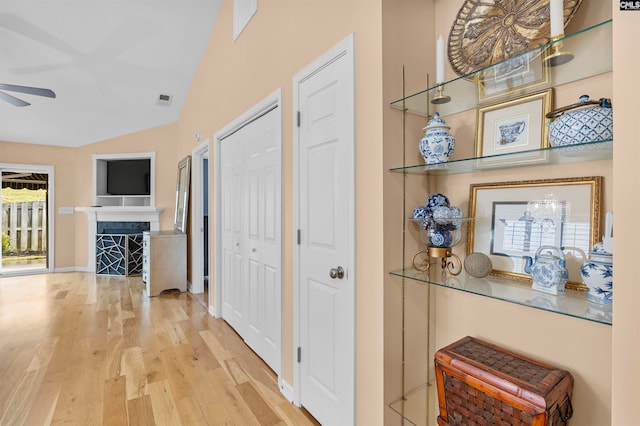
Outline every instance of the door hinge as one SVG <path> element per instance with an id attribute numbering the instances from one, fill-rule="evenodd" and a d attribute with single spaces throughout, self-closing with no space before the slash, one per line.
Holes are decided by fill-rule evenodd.
<path id="1" fill-rule="evenodd" d="M 301 115 L 300 111 L 297 111 L 297 127 L 300 127 L 301 123 Z"/>
<path id="2" fill-rule="evenodd" d="M 299 228 L 297 231 L 297 244 L 300 245 L 301 243 L 301 231 Z"/>
<path id="3" fill-rule="evenodd" d="M 298 347 L 297 350 L 297 362 L 300 363 L 301 361 L 301 347 Z"/>

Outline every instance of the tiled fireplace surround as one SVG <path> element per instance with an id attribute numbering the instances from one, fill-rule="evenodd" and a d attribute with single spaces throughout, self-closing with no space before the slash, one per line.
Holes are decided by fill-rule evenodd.
<path id="1" fill-rule="evenodd" d="M 144 230 L 156 231 L 160 230 L 159 219 L 162 208 L 150 207 L 80 207 L 75 210 L 81 211 L 87 214 L 87 222 L 88 226 L 87 239 L 87 271 L 96 272 L 96 237 L 98 233 L 124 233 L 131 232 L 132 227 L 139 227 L 139 223 L 149 224 Z M 112 223 L 109 225 L 104 226 L 107 223 Z"/>

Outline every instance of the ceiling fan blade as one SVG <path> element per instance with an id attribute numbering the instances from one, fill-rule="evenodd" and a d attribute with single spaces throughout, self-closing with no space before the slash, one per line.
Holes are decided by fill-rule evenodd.
<path id="1" fill-rule="evenodd" d="M 22 93 L 40 96 L 51 98 L 55 98 L 56 96 L 54 92 L 49 89 L 32 87 L 17 85 L 8 84 L 4 84 L 0 83 L 0 90 L 5 90 Z"/>
<path id="2" fill-rule="evenodd" d="M 31 104 L 27 102 L 13 96 L 0 91 L 0 99 L 12 104 L 15 106 L 20 107 L 28 106 Z"/>
<path id="3" fill-rule="evenodd" d="M 2 13 L 0 16 L 0 26 L 28 38 L 53 48 L 61 52 L 71 56 L 77 56 L 80 52 L 62 40 L 34 25 L 23 18 L 17 15 L 9 13 Z"/>

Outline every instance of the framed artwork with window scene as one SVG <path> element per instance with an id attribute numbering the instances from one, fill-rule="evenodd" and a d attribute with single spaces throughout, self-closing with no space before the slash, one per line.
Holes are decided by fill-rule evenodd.
<path id="1" fill-rule="evenodd" d="M 467 253 L 479 252 L 488 255 L 493 265 L 492 274 L 512 278 L 529 279 L 524 270 L 527 255 L 533 258 L 540 246 L 576 247 L 588 253 L 598 239 L 600 224 L 602 176 L 587 177 L 474 184 L 470 185 L 470 199 L 469 216 L 476 218 L 469 226 Z M 567 249 L 567 268 L 569 272 L 568 288 L 586 288 L 581 282 L 579 267 L 583 260 L 577 250 Z"/>

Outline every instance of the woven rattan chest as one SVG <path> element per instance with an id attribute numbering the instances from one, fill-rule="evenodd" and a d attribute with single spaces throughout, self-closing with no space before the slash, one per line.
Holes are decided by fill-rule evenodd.
<path id="1" fill-rule="evenodd" d="M 571 401 L 573 386 L 573 378 L 570 373 L 472 337 L 465 337 L 437 351 L 435 355 L 435 366 L 439 408 L 438 425 L 491 425 L 516 426 L 523 425 L 540 426 L 565 425 L 573 412 Z"/>

